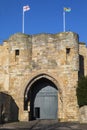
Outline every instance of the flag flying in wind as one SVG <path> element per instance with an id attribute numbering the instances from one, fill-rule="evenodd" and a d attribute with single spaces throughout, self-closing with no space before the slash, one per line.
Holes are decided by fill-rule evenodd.
<path id="1" fill-rule="evenodd" d="M 30 10 L 30 9 L 29 5 L 25 5 L 27 6 L 23 6 L 23 10 L 24 12 Z"/>
<path id="2" fill-rule="evenodd" d="M 64 11 L 66 12 L 70 12 L 71 10 L 71 8 L 66 8 L 65 6 Z"/>

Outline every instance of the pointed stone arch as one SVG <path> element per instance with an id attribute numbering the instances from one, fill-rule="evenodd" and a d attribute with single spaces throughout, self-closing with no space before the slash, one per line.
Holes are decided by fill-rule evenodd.
<path id="1" fill-rule="evenodd" d="M 53 106 L 55 105 L 56 107 L 55 106 L 56 111 L 55 109 L 56 112 L 52 113 L 53 116 L 47 117 L 49 116 L 45 117 L 47 116 L 44 117 L 42 113 L 41 119 L 48 118 L 48 119 L 52 118 L 51 119 L 55 118 L 56 120 L 57 116 L 58 110 L 57 111 L 58 107 L 57 109 L 58 105 L 58 97 L 61 97 L 61 101 L 62 99 L 62 92 L 58 83 L 56 79 L 55 79 L 51 76 L 47 74 L 43 73 L 38 75 L 37 75 L 33 77 L 27 85 L 25 90 L 24 97 L 24 110 L 30 111 L 29 112 L 29 120 L 31 120 L 35 119 L 35 114 L 33 113 L 36 113 L 32 110 L 35 108 L 35 109 L 37 108 L 37 112 L 39 109 L 39 107 L 36 107 L 35 106 L 34 102 L 35 103 L 36 103 L 36 106 L 38 106 L 37 103 L 38 105 L 37 100 L 38 100 L 36 96 L 37 95 L 42 94 L 38 92 L 41 91 L 43 93 L 45 91 L 49 91 L 50 89 L 50 93 L 55 93 L 56 91 L 56 105 L 55 103 Z M 55 98 L 50 97 L 49 100 L 48 98 L 48 96 L 46 100 L 48 100 L 48 101 L 51 100 L 50 103 L 51 101 L 50 105 L 51 104 L 53 103 L 51 102 L 55 102 L 54 100 Z M 45 86 L 46 87 L 40 87 L 40 84 L 43 82 Z M 39 105 L 41 108 L 41 104 L 40 104 L 42 101 L 39 103 Z M 39 87 L 37 87 L 37 84 L 39 84 Z M 46 97 L 46 93 L 44 93 L 45 95 L 45 99 Z M 42 100 L 42 96 L 41 98 L 38 99 L 41 100 Z M 51 95 L 54 96 L 55 96 L 55 94 Z M 51 105 L 47 106 L 49 107 L 50 106 L 51 108 Z M 30 104 L 32 104 L 31 101 L 32 103 L 33 101 L 33 105 Z M 39 118 L 39 114 L 37 114 L 38 116 Z M 60 96 L 57 95 L 59 94 Z M 47 108 L 42 108 L 45 109 Z M 51 112 L 53 111 L 52 109 Z M 48 95 L 50 95 L 49 93 Z M 54 116 L 55 114 L 56 116 Z M 34 92 L 35 91 L 37 92 Z M 32 95 L 34 96 L 31 96 Z"/>
<path id="2" fill-rule="evenodd" d="M 49 80 L 55 84 L 61 96 L 62 96 L 62 89 L 61 91 L 60 86 L 57 80 L 51 76 L 47 74 L 43 73 L 42 73 L 40 74 L 39 74 L 35 76 L 29 81 L 27 85 L 24 93 L 24 97 L 27 98 L 27 93 L 28 95 L 29 90 L 33 83 L 42 78 L 45 78 Z"/>

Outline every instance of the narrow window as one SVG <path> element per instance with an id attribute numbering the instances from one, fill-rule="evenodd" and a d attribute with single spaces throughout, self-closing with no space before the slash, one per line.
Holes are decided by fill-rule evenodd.
<path id="1" fill-rule="evenodd" d="M 18 56 L 19 54 L 19 50 L 15 50 L 15 55 Z"/>
<path id="2" fill-rule="evenodd" d="M 66 64 L 70 64 L 70 58 L 71 60 L 70 56 L 71 58 L 70 53 L 70 48 L 66 48 Z"/>
<path id="3" fill-rule="evenodd" d="M 70 48 L 66 48 L 66 54 L 70 54 Z"/>

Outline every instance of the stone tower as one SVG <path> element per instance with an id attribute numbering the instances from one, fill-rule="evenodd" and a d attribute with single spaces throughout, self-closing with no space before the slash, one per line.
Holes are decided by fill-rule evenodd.
<path id="1" fill-rule="evenodd" d="M 8 40 L 4 42 L 2 46 L 0 46 L 0 54 L 1 52 L 0 59 L 1 59 L 0 66 L 0 70 L 2 77 L 0 77 L 0 85 L 1 91 L 9 93 L 12 97 L 17 105 L 19 109 L 19 114 L 18 116 L 20 121 L 25 121 L 37 119 L 57 119 L 60 121 L 79 121 L 79 117 L 77 100 L 76 93 L 76 87 L 78 79 L 79 65 L 79 43 L 78 36 L 76 33 L 70 32 L 62 32 L 64 33 L 54 34 L 47 34 L 27 35 L 19 33 L 12 35 Z M 5 77 L 6 81 L 4 79 Z"/>

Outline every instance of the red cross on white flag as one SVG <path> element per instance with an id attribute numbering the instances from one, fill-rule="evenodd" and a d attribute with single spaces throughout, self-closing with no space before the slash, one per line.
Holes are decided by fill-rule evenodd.
<path id="1" fill-rule="evenodd" d="M 23 6 L 23 10 L 24 12 L 30 10 L 30 9 L 29 5 L 25 5 L 27 6 Z"/>

